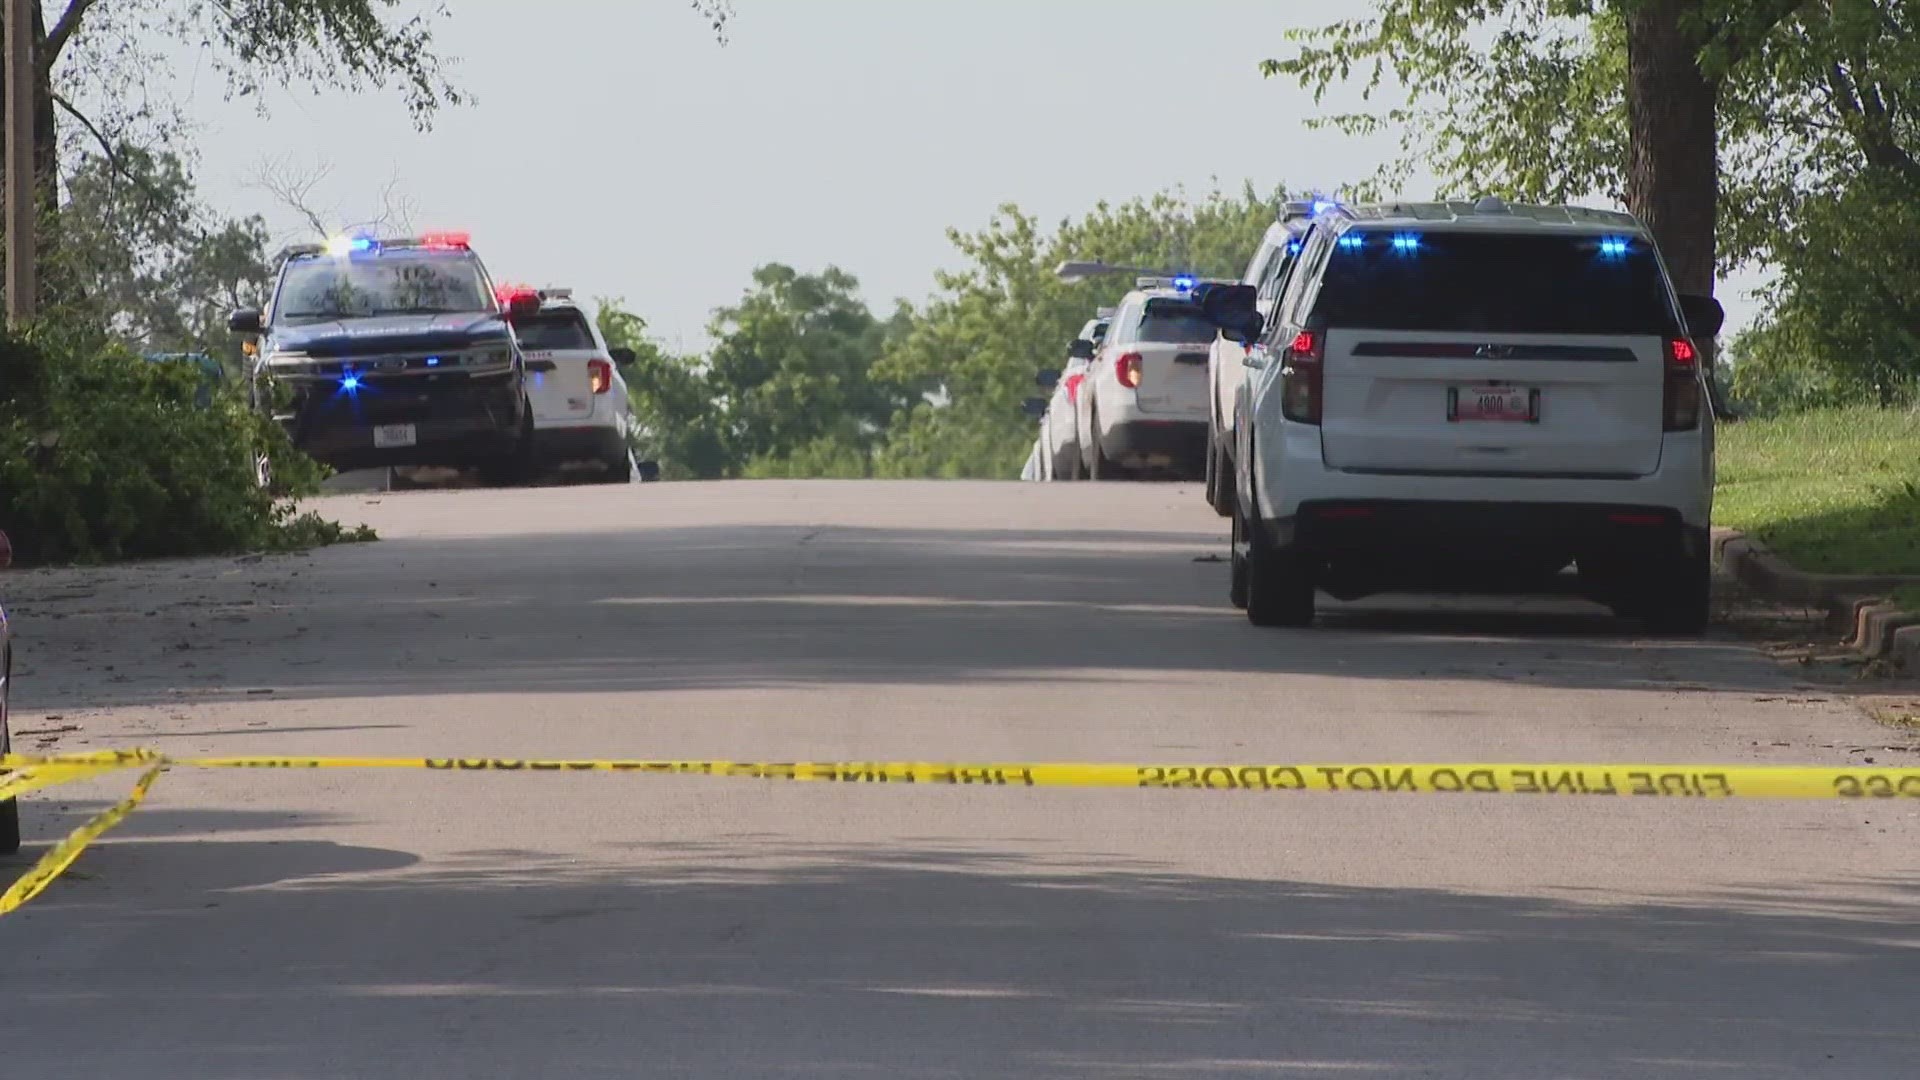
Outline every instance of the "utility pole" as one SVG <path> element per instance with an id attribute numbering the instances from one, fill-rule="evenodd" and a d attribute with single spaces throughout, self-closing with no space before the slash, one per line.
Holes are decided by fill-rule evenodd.
<path id="1" fill-rule="evenodd" d="M 35 65 L 33 33 L 33 0 L 4 0 L 5 90 L 4 94 L 5 186 L 4 196 L 5 286 L 6 307 L 10 325 L 17 326 L 34 317 L 37 296 L 36 263 L 37 200 L 34 155 L 34 107 Z"/>

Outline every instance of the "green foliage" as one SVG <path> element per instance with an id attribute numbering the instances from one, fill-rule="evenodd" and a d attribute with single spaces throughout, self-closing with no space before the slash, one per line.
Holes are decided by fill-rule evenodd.
<path id="1" fill-rule="evenodd" d="M 321 477 L 321 467 L 294 451 L 283 432 L 231 392 L 220 392 L 208 406 L 199 404 L 200 379 L 188 365 L 151 363 L 97 337 L 43 333 L 37 339 L 0 338 L 0 382 L 10 393 L 0 404 L 0 523 L 24 558 L 80 561 L 201 554 L 372 538 L 370 533 L 341 529 L 310 514 L 300 516 L 257 486 L 254 456 L 264 450 L 272 459 L 277 485 L 296 496 L 314 492 Z"/>
<path id="2" fill-rule="evenodd" d="M 1394 189 L 1419 165 L 1437 173 L 1443 194 L 1499 193 L 1529 201 L 1625 200 L 1627 149 L 1627 18 L 1640 0 L 1375 0 L 1368 15 L 1293 33 L 1300 46 L 1291 56 L 1264 63 L 1266 74 L 1291 77 L 1320 97 L 1336 83 L 1359 80 L 1370 101 L 1390 81 L 1406 92 L 1405 104 L 1309 121 L 1353 133 L 1400 131 L 1402 156 L 1375 179 Z M 1908 101 L 1920 64 L 1915 11 L 1900 0 L 1849 0 L 1823 5 L 1780 0 L 1681 0 L 1682 25 L 1698 44 L 1699 69 L 1718 85 L 1721 186 L 1719 248 L 1722 265 L 1780 261 L 1773 244 L 1779 226 L 1809 194 L 1823 192 L 1912 126 L 1912 117 L 1872 121 L 1875 102 L 1896 112 Z"/>
<path id="3" fill-rule="evenodd" d="M 1920 411 L 1877 408 L 1812 411 L 1778 418 L 1748 420 L 1720 429 L 1715 523 L 1757 535 L 1796 567 L 1815 572 L 1920 574 Z"/>
<path id="4" fill-rule="evenodd" d="M 1234 196 L 1215 191 L 1194 202 L 1172 191 L 1115 205 L 1101 203 L 1086 217 L 1062 222 L 1049 237 L 1035 219 L 1008 204 L 979 233 L 948 233 L 966 262 L 963 269 L 937 276 L 939 292 L 920 312 L 903 311 L 892 343 L 880 365 L 881 376 L 920 391 L 925 396 L 894 416 L 876 470 L 885 476 L 1002 477 L 1016 475 L 1034 437 L 1034 424 L 1020 413 L 1020 402 L 1036 393 L 1034 379 L 1040 369 L 1061 367 L 1067 345 L 1098 306 L 1115 304 L 1134 284 L 1124 274 L 1069 285 L 1054 277 L 1053 268 L 1068 258 L 1238 278 L 1287 194 L 1259 195 L 1249 188 Z"/>
<path id="5" fill-rule="evenodd" d="M 228 97 L 262 100 L 262 92 L 272 86 L 361 91 L 370 88 L 397 88 L 417 126 L 425 128 L 441 106 L 462 104 L 464 97 L 446 78 L 433 38 L 434 22 L 449 15 L 443 4 L 417 5 L 396 0 L 68 0 L 51 33 L 43 62 L 50 66 L 71 45 L 78 55 L 63 71 L 63 82 L 76 82 L 85 90 L 92 81 L 154 60 L 135 43 L 170 40 L 199 46 L 201 60 L 225 79 Z"/>
<path id="6" fill-rule="evenodd" d="M 1920 245 L 1920 187 L 1897 176 L 1867 174 L 1832 196 L 1807 200 L 1795 228 L 1783 238 L 1793 254 L 1783 266 L 1768 320 L 1741 340 L 1734 369 L 1734 394 L 1762 414 L 1863 402 L 1884 405 L 1912 402 L 1920 388 Z"/>
<path id="7" fill-rule="evenodd" d="M 734 474 L 752 461 L 777 460 L 805 452 L 811 460 L 845 459 L 836 446 L 861 456 L 878 442 L 891 415 L 906 403 L 902 387 L 877 376 L 874 367 L 887 339 L 887 329 L 859 298 L 857 280 L 834 266 L 817 275 L 802 274 L 782 264 L 768 264 L 754 270 L 754 285 L 738 304 L 717 311 L 709 330 L 717 343 L 708 360 L 707 377 L 716 401 L 721 434 Z"/>
<path id="8" fill-rule="evenodd" d="M 223 359 L 231 372 L 242 370 L 238 339 L 226 330 L 226 318 L 233 309 L 261 305 L 271 281 L 266 224 L 257 216 L 236 220 L 219 220 L 201 204 L 185 163 L 177 155 L 120 147 L 113 158 L 92 154 L 80 155 L 67 182 L 67 198 L 59 220 L 59 245 L 47 255 L 51 304 L 42 317 L 70 325 L 103 325 L 138 350 L 165 352 L 201 352 Z"/>
<path id="9" fill-rule="evenodd" d="M 711 478 L 724 474 L 725 461 L 712 411 L 712 398 L 697 359 L 670 354 L 648 335 L 645 318 L 626 309 L 621 299 L 598 299 L 597 325 L 610 346 L 633 349 L 637 360 L 624 372 L 636 425 L 635 448 L 640 457 L 658 462 L 663 478 L 677 480 Z"/>

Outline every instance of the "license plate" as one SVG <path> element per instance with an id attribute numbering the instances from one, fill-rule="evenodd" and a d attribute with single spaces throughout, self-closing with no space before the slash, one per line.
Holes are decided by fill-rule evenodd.
<path id="1" fill-rule="evenodd" d="M 1455 386 L 1448 389 L 1448 417 L 1449 421 L 1537 422 L 1539 418 L 1539 389 L 1497 385 L 1484 386 Z"/>
<path id="2" fill-rule="evenodd" d="M 380 449 L 411 447 L 416 445 L 417 441 L 416 425 L 405 424 L 378 425 L 373 428 L 373 442 L 375 447 Z"/>

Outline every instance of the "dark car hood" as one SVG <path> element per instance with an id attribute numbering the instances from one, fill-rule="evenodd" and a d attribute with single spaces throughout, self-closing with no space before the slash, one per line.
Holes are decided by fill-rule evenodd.
<path id="1" fill-rule="evenodd" d="M 316 356 L 356 355 L 402 351 L 462 348 L 492 342 L 504 343 L 510 338 L 506 322 L 496 313 L 477 312 L 469 313 L 377 316 L 275 326 L 271 332 L 274 350 L 297 351 Z"/>

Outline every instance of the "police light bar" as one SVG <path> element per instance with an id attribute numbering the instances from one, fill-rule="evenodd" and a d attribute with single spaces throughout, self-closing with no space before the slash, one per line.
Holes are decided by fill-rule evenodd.
<path id="1" fill-rule="evenodd" d="M 1101 321 L 1110 321 L 1117 312 L 1117 307 L 1101 307 L 1096 309 L 1096 320 Z"/>
<path id="2" fill-rule="evenodd" d="M 543 301 L 570 301 L 573 296 L 573 290 L 569 287 L 547 287 L 539 290 L 539 295 Z"/>

